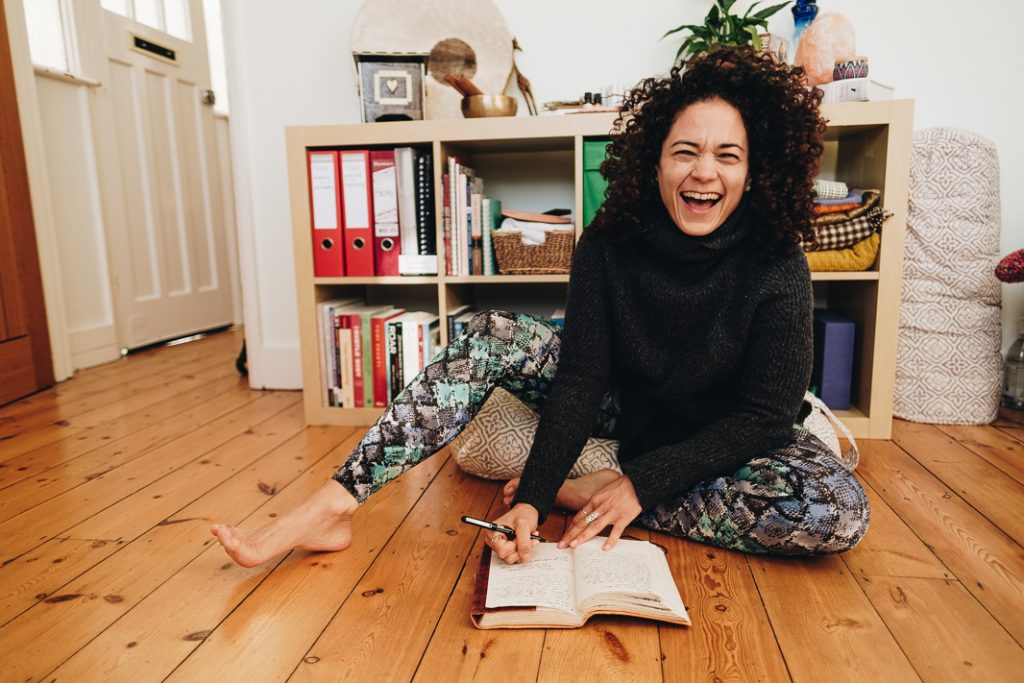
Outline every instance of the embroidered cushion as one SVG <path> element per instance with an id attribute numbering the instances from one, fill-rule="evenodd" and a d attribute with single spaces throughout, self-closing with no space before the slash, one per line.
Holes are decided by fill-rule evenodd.
<path id="1" fill-rule="evenodd" d="M 991 422 L 997 415 L 1002 383 L 1001 332 L 1001 287 L 993 272 L 999 256 L 1001 226 L 998 157 L 994 143 L 972 132 L 953 128 L 934 128 L 916 132 L 913 136 L 905 255 L 897 355 L 893 415 L 906 419 L 938 424 L 974 424 Z"/>
<path id="2" fill-rule="evenodd" d="M 467 473 L 489 479 L 507 480 L 520 476 L 533 442 L 539 418 L 531 409 L 505 390 L 496 388 L 473 419 L 450 444 L 456 463 Z M 621 472 L 617 458 L 618 442 L 614 440 L 591 438 L 585 445 L 579 458 L 570 473 L 568 478 L 574 478 L 606 468 Z"/>

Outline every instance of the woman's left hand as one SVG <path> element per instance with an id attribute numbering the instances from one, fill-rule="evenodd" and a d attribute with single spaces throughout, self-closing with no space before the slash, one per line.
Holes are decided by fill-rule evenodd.
<path id="1" fill-rule="evenodd" d="M 608 526 L 613 526 L 608 538 L 603 547 L 604 551 L 612 549 L 628 525 L 641 513 L 642 509 L 631 480 L 626 475 L 622 475 L 595 493 L 573 518 L 573 522 L 559 542 L 559 548 L 571 547 L 575 548 L 591 539 Z M 592 520 L 587 522 L 588 517 Z"/>

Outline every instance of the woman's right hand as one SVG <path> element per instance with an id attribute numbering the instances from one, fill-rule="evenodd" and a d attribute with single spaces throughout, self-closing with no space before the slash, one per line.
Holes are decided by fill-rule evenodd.
<path id="1" fill-rule="evenodd" d="M 499 524 L 509 527 L 515 531 L 515 539 L 511 541 L 501 532 L 486 531 L 484 536 L 485 542 L 502 560 L 509 564 L 529 561 L 534 545 L 539 542 L 531 539 L 531 534 L 536 532 L 538 525 L 539 513 L 532 505 L 525 503 L 519 503 L 494 521 Z"/>

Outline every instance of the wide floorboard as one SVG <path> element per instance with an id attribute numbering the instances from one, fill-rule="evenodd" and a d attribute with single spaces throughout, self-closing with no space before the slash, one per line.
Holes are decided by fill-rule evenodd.
<path id="1" fill-rule="evenodd" d="M 80 374 L 56 387 L 0 409 L 0 681 L 304 681 L 308 680 L 651 681 L 1011 681 L 1024 670 L 1024 429 L 1011 423 L 956 428 L 896 421 L 893 441 L 864 441 L 858 476 L 872 501 L 872 529 L 855 551 L 811 560 L 746 556 L 636 529 L 633 534 L 663 544 L 694 624 L 689 629 L 624 618 L 597 618 L 575 630 L 478 631 L 467 616 L 483 542 L 474 530 L 459 523 L 459 515 L 494 516 L 502 509 L 498 484 L 464 475 L 444 451 L 402 476 L 359 509 L 353 547 L 334 555 L 297 552 L 248 570 L 233 565 L 207 533 L 213 520 L 255 528 L 308 496 L 340 465 L 362 434 L 357 428 L 305 427 L 298 392 L 252 392 L 233 368 L 242 334 L 235 329 L 190 343 L 147 351 Z M 553 514 L 542 531 L 556 537 L 565 525 L 565 515 Z"/>

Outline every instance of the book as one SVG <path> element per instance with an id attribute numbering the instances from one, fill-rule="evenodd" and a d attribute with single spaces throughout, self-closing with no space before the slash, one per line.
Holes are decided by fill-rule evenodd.
<path id="1" fill-rule="evenodd" d="M 371 316 L 370 320 L 371 332 L 372 370 L 372 387 L 371 398 L 373 407 L 384 408 L 389 401 L 387 334 L 385 327 L 387 321 L 405 312 L 403 308 L 393 308 Z"/>
<path id="2" fill-rule="evenodd" d="M 448 276 L 453 274 L 453 268 L 451 256 L 452 252 L 451 233 L 450 184 L 450 175 L 446 172 L 442 177 L 442 247 L 444 251 L 445 272 Z"/>
<path id="3" fill-rule="evenodd" d="M 388 391 L 387 402 L 391 403 L 404 387 L 403 380 L 403 356 L 402 352 L 403 346 L 403 317 L 408 314 L 402 314 L 385 323 L 387 346 L 387 369 L 386 376 Z"/>
<path id="4" fill-rule="evenodd" d="M 415 168 L 416 172 L 415 185 L 417 220 L 417 238 L 418 254 L 423 255 L 436 255 L 436 236 L 434 200 L 434 182 L 433 159 L 431 152 L 424 151 L 416 153 L 415 162 Z"/>
<path id="5" fill-rule="evenodd" d="M 334 373 L 334 351 L 336 343 L 336 339 L 333 333 L 333 308 L 347 306 L 357 303 L 359 299 L 340 299 L 322 302 L 316 305 L 317 337 L 320 350 L 319 357 L 319 366 L 321 381 L 321 397 L 323 406 L 331 406 L 332 388 L 336 385 L 333 381 Z"/>
<path id="6" fill-rule="evenodd" d="M 417 217 L 415 179 L 415 150 L 410 147 L 397 147 L 394 151 L 397 179 L 397 191 L 398 223 L 401 254 L 417 254 Z"/>
<path id="7" fill-rule="evenodd" d="M 307 151 L 308 174 L 310 193 L 310 210 L 312 222 L 312 239 L 315 277 L 339 277 L 344 275 L 342 200 L 341 200 L 339 156 L 337 151 Z"/>
<path id="8" fill-rule="evenodd" d="M 503 209 L 500 213 L 501 216 L 527 222 L 552 224 L 555 225 L 573 223 L 572 218 L 566 215 L 557 215 L 520 211 L 508 209 Z"/>
<path id="9" fill-rule="evenodd" d="M 360 305 L 341 309 L 340 314 L 344 321 L 342 327 L 352 329 L 352 367 L 354 407 L 373 407 L 373 384 L 372 380 L 373 364 L 371 352 L 372 337 L 371 330 L 371 317 L 386 311 L 391 307 L 380 305 Z"/>
<path id="10" fill-rule="evenodd" d="M 455 318 L 452 323 L 452 336 L 449 337 L 449 343 L 454 339 L 462 335 L 475 314 L 473 311 L 467 311 Z"/>
<path id="11" fill-rule="evenodd" d="M 829 408 L 835 410 L 844 410 L 850 408 L 851 389 L 855 340 L 855 323 L 827 309 L 815 309 L 813 316 L 813 359 L 811 383 L 818 387 L 818 395 Z"/>
<path id="12" fill-rule="evenodd" d="M 481 205 L 483 196 L 480 190 L 481 185 L 476 178 L 473 190 L 470 196 L 470 221 L 471 243 L 471 260 L 470 271 L 474 276 L 483 274 L 482 222 Z"/>
<path id="13" fill-rule="evenodd" d="M 498 273 L 491 234 L 501 224 L 501 201 L 493 198 L 484 197 L 481 204 L 482 222 L 482 243 L 483 275 L 494 275 Z"/>
<path id="14" fill-rule="evenodd" d="M 446 318 L 449 342 L 457 336 L 454 330 L 454 325 L 456 318 L 471 310 L 471 305 L 461 305 L 452 310 L 447 313 Z"/>
<path id="15" fill-rule="evenodd" d="M 664 553 L 658 546 L 645 541 L 620 539 L 611 551 L 601 549 L 607 538 L 596 537 L 574 549 L 560 549 L 554 542 L 535 545 L 533 558 L 527 563 L 509 565 L 485 548 L 475 584 L 471 615 L 474 625 L 480 628 L 573 628 L 581 626 L 595 614 L 627 615 L 689 626 L 690 621 Z"/>
<path id="16" fill-rule="evenodd" d="M 398 275 L 398 257 L 401 247 L 400 241 L 399 218 L 395 157 L 395 150 L 372 150 L 370 154 L 371 174 L 373 198 L 373 230 L 374 272 L 376 276 L 391 276 Z"/>
<path id="17" fill-rule="evenodd" d="M 370 154 L 368 150 L 344 150 L 339 152 L 343 211 L 342 237 L 344 244 L 345 276 L 374 277 L 373 236 L 373 194 L 371 177 Z"/>

